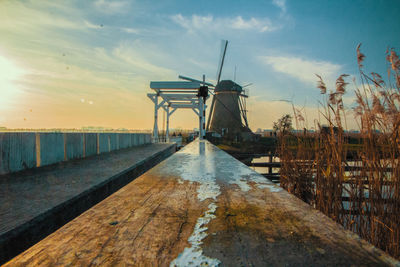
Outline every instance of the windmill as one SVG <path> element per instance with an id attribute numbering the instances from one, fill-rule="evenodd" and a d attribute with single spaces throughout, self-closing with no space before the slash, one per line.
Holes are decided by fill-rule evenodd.
<path id="1" fill-rule="evenodd" d="M 244 133 L 251 134 L 252 133 L 248 126 L 246 105 L 246 101 L 247 96 L 244 87 L 231 80 L 221 80 L 221 76 L 227 49 L 228 41 L 224 40 L 221 47 L 221 54 L 218 66 L 216 80 L 217 82 L 215 86 L 209 83 L 207 84 L 214 88 L 214 92 L 207 123 L 207 130 L 218 134 L 225 137 L 236 137 L 241 134 L 242 138 Z M 191 81 L 197 81 L 197 80 L 179 75 L 179 78 Z"/>

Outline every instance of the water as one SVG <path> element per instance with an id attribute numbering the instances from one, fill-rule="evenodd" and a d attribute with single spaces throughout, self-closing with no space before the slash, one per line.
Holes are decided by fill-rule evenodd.
<path id="1" fill-rule="evenodd" d="M 249 167 L 251 168 L 257 172 L 261 174 L 264 174 L 268 173 L 269 168 L 267 167 Z M 262 163 L 269 162 L 269 157 L 261 157 L 257 158 L 253 158 L 252 163 Z M 279 173 L 280 169 L 281 168 L 272 168 L 272 173 Z M 280 161 L 279 157 L 273 157 L 272 160 L 272 162 L 280 162 Z"/>

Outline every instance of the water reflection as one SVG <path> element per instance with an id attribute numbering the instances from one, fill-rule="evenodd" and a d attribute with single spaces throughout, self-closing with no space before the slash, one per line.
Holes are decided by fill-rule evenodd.
<path id="1" fill-rule="evenodd" d="M 206 146 L 204 141 L 199 141 L 199 155 L 205 155 L 205 152 Z"/>

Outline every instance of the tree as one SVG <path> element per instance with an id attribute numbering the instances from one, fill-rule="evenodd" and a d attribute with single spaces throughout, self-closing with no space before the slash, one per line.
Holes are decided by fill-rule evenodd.
<path id="1" fill-rule="evenodd" d="M 285 134 L 293 130 L 292 123 L 292 116 L 288 114 L 287 114 L 278 119 L 278 121 L 273 123 L 273 129 L 275 132 L 279 132 L 283 134 Z"/>

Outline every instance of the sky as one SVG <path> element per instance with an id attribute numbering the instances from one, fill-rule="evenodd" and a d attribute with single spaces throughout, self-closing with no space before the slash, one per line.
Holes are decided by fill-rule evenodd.
<path id="1" fill-rule="evenodd" d="M 356 47 L 360 42 L 362 51 L 366 56 L 365 67 L 367 72 L 386 73 L 385 51 L 389 47 L 400 48 L 400 24 L 397 17 L 400 12 L 400 0 L 338 0 L 334 1 L 322 0 L 184 1 L 175 0 L 153 1 L 113 1 L 99 0 L 91 1 L 1 0 L 0 5 L 0 125 L 9 128 L 78 128 L 89 126 L 135 129 L 153 129 L 154 104 L 145 96 L 152 91 L 149 87 L 150 81 L 175 81 L 182 75 L 200 79 L 204 73 L 208 81 L 215 83 L 222 39 L 229 41 L 222 79 L 234 79 L 240 85 L 249 84 L 248 115 L 251 130 L 272 128 L 272 123 L 285 114 L 292 113 L 292 103 L 304 112 L 310 128 L 318 116 L 318 103 L 321 99 L 315 74 L 321 75 L 330 89 L 334 90 L 335 79 L 342 73 L 350 74 L 349 80 L 359 77 L 356 56 Z M 171 118 L 171 128 L 192 129 L 199 126 L 197 117 L 191 110 L 177 110 Z M 354 103 L 354 85 L 350 84 L 344 99 L 345 105 L 350 108 Z M 159 111 L 159 129 L 163 128 L 163 112 Z M 348 128 L 356 128 L 356 124 L 350 121 Z"/>

